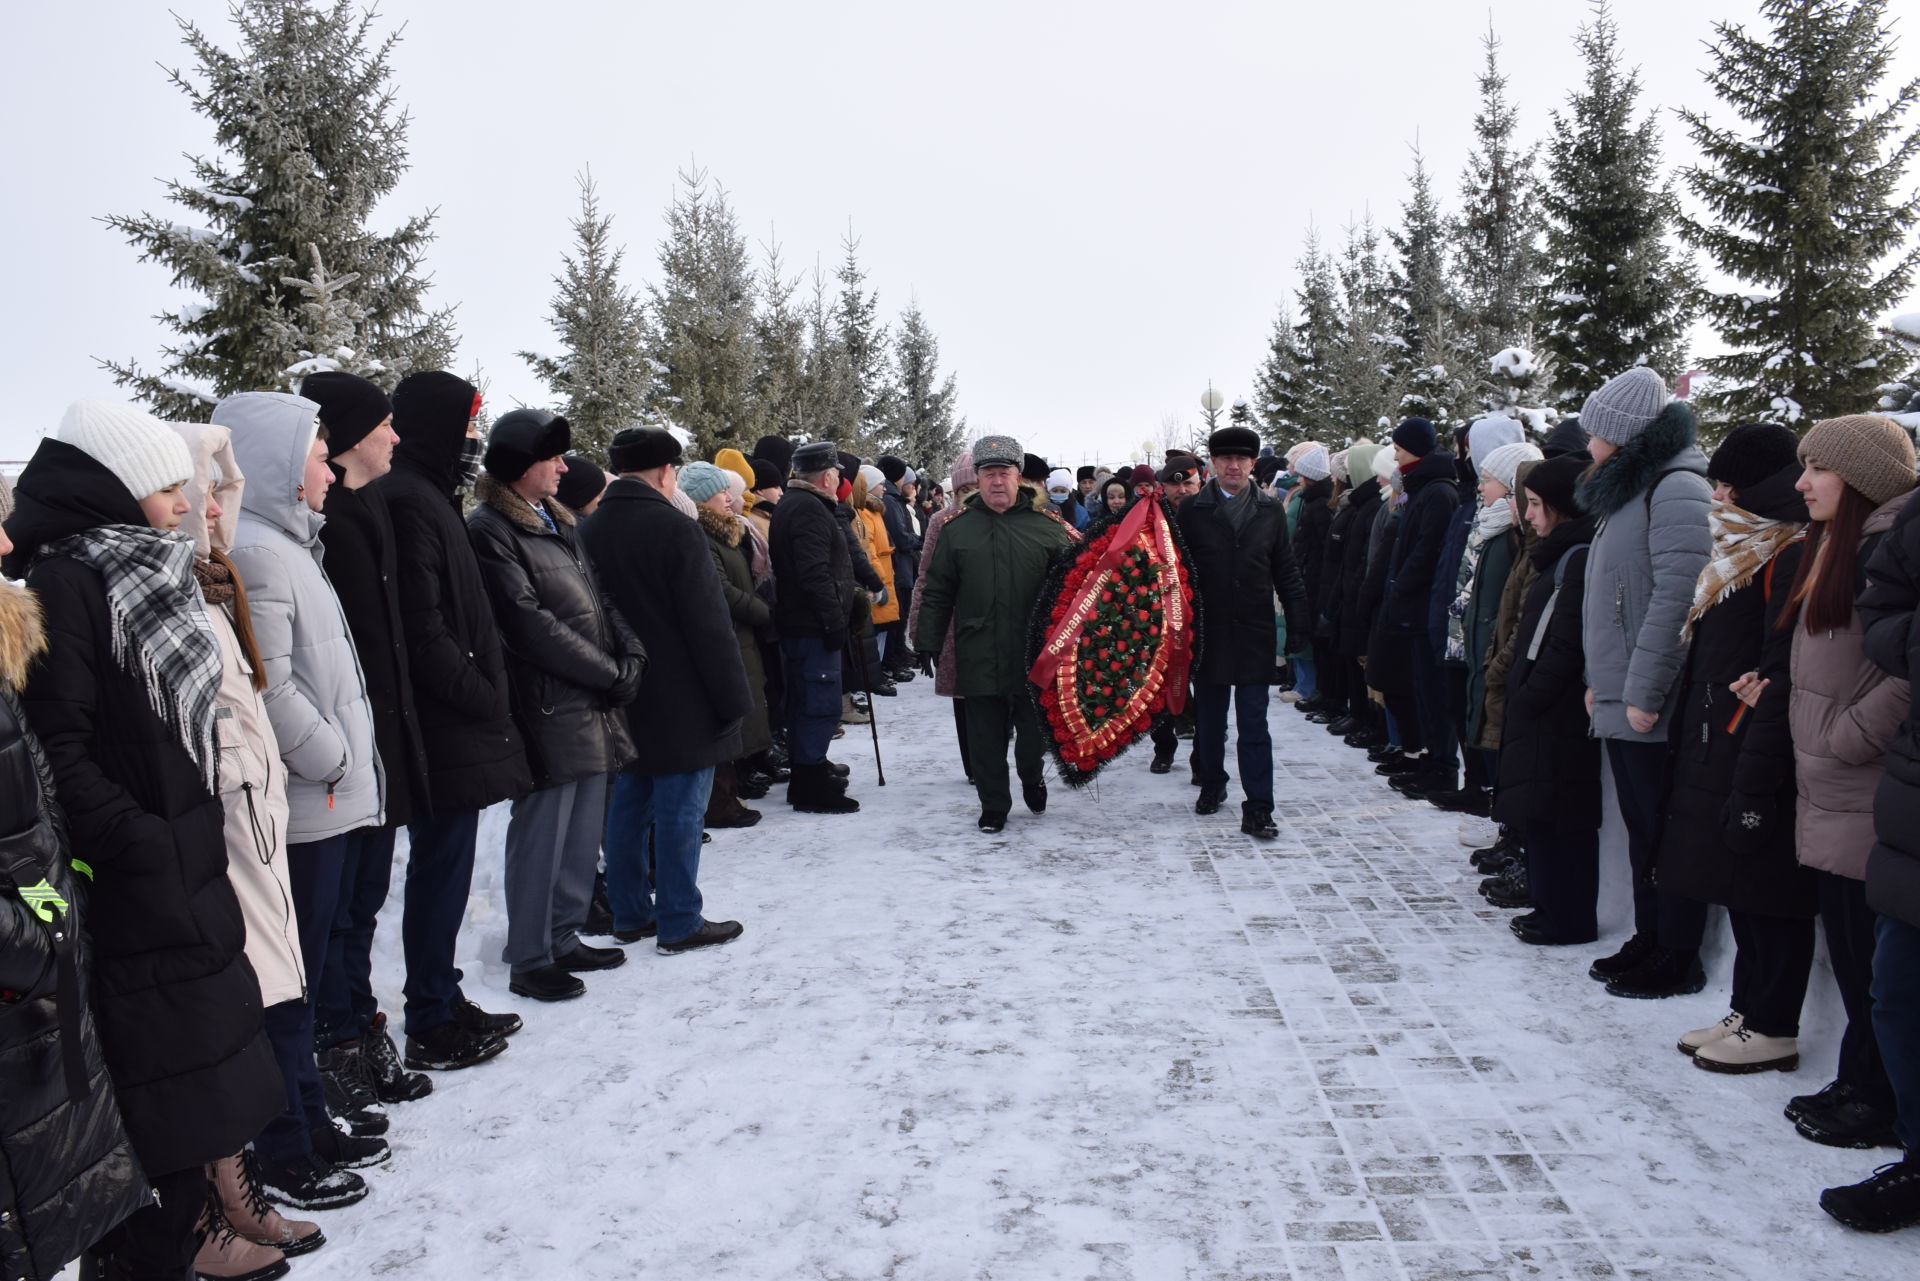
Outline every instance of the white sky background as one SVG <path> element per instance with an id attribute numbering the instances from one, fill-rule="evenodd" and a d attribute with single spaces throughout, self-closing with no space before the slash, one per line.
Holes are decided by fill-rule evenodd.
<path id="1" fill-rule="evenodd" d="M 744 227 L 757 242 L 775 227 L 791 269 L 834 260 L 850 216 L 887 318 L 915 294 L 939 337 L 972 428 L 1008 431 L 1060 462 L 1130 457 L 1170 411 L 1192 418 L 1209 378 L 1230 397 L 1246 393 L 1311 219 L 1331 238 L 1353 214 L 1397 222 L 1416 132 L 1450 209 L 1469 144 L 1488 5 L 1478 0 L 1086 2 L 612 4 L 570 0 L 386 0 L 382 28 L 407 24 L 393 63 L 399 100 L 411 110 L 411 169 L 378 221 L 437 205 L 433 300 L 458 303 L 459 372 L 483 367 L 494 407 L 547 399 L 515 350 L 554 350 L 545 315 L 577 200 L 574 175 L 590 162 L 636 285 L 650 274 L 677 168 L 693 157 L 729 190 Z M 0 83 L 0 164 L 12 196 L 0 208 L 0 242 L 10 247 L 0 355 L 10 393 L 0 428 L 0 458 L 24 458 L 74 397 L 119 394 L 91 357 L 154 358 L 162 333 L 150 316 L 174 297 L 162 268 L 143 264 L 96 216 L 164 207 L 157 179 L 185 174 L 181 153 L 207 149 L 211 132 L 159 69 L 186 61 L 168 7 L 230 41 L 223 0 L 80 0 L 8 9 L 11 67 Z M 1643 73 L 1643 104 L 1713 106 L 1700 72 L 1714 19 L 1756 22 L 1753 0 L 1618 0 L 1623 49 Z M 1579 0 L 1492 3 L 1523 137 L 1538 137 L 1582 71 L 1570 37 L 1589 11 Z M 1908 29 L 1892 81 L 1920 74 L 1920 46 Z M 1662 119 L 1669 161 L 1689 157 L 1677 119 Z"/>

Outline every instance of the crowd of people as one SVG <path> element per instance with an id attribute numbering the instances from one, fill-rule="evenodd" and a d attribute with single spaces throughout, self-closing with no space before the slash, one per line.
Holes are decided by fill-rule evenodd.
<path id="1" fill-rule="evenodd" d="M 1006 435 L 982 436 L 940 481 L 897 459 L 771 436 L 696 462 L 670 431 L 632 426 L 613 437 L 605 469 L 577 452 L 564 417 L 518 408 L 484 425 L 480 393 L 450 372 L 411 373 L 392 391 L 339 371 L 220 401 L 204 424 L 167 424 L 126 403 L 80 401 L 38 446 L 1 513 L 0 610 L 0 1242 L 8 1277 L 48 1278 L 77 1256 L 100 1278 L 273 1278 L 325 1239 L 318 1223 L 281 1215 L 356 1204 L 389 1154 L 387 1109 L 505 1051 L 523 1021 L 469 1000 L 455 961 L 485 808 L 510 804 L 502 861 L 509 991 L 532 1002 L 568 1001 L 644 940 L 669 957 L 732 942 L 744 926 L 706 916 L 698 870 L 709 829 L 751 826 L 774 786 L 804 815 L 860 810 L 832 744 L 918 675 L 951 700 L 959 757 L 988 833 L 1010 821 L 1009 745 L 1027 811 L 1046 811 L 1045 743 L 1030 672 L 1030 624 L 1051 568 L 1142 503 L 1165 504 L 1203 624 L 1185 709 L 1155 719 L 1149 770 L 1170 773 L 1184 737 L 1201 816 L 1227 804 L 1230 710 L 1245 834 L 1275 838 L 1274 695 L 1369 757 L 1384 783 L 1489 835 L 1471 857 L 1522 944 L 1596 942 L 1603 770 L 1613 778 L 1634 875 L 1634 935 L 1590 971 L 1615 996 L 1655 998 L 1700 991 L 1709 905 L 1727 907 L 1737 948 L 1727 1017 L 1677 1038 L 1699 1069 L 1736 1073 L 1793 1069 L 1818 919 L 1848 1017 L 1837 1080 L 1787 1108 L 1796 1131 L 1815 1142 L 1911 1154 L 1821 1202 L 1849 1226 L 1886 1231 L 1920 1221 L 1920 729 L 1911 704 L 1920 546 L 1913 439 L 1883 417 L 1735 429 L 1708 459 L 1689 407 L 1645 367 L 1612 380 L 1536 445 L 1518 421 L 1493 415 L 1451 434 L 1410 418 L 1383 444 L 1306 442 L 1279 456 L 1237 424 L 1154 466 L 1055 468 Z M 374 995 L 373 943 L 404 825 L 402 1049 Z"/>

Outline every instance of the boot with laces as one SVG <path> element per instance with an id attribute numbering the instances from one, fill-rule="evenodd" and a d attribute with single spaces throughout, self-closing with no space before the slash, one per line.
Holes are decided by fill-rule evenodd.
<path id="1" fill-rule="evenodd" d="M 1744 1016 L 1736 1011 L 1730 1013 L 1721 1020 L 1711 1025 L 1686 1032 L 1678 1039 L 1677 1048 L 1683 1055 L 1694 1057 L 1702 1047 L 1731 1035 L 1744 1025 Z"/>
<path id="2" fill-rule="evenodd" d="M 1920 1224 L 1920 1153 L 1910 1153 L 1903 1161 L 1879 1166 L 1870 1178 L 1858 1184 L 1826 1189 L 1819 1198 L 1820 1207 L 1842 1224 L 1860 1231 L 1879 1233 L 1892 1232 Z"/>
<path id="3" fill-rule="evenodd" d="M 1748 1074 L 1769 1071 L 1791 1072 L 1798 1068 L 1797 1038 L 1771 1036 L 1755 1032 L 1743 1023 L 1728 1034 L 1701 1045 L 1693 1056 L 1697 1068 L 1728 1074 Z"/>
<path id="4" fill-rule="evenodd" d="M 379 1137 L 387 1132 L 390 1123 L 365 1077 L 364 1068 L 353 1042 L 319 1052 L 316 1063 L 322 1082 L 329 1114 L 347 1126 L 352 1133 L 361 1137 Z"/>
<path id="5" fill-rule="evenodd" d="M 417 1101 L 432 1092 L 432 1079 L 424 1073 L 408 1073 L 402 1064 L 400 1054 L 388 1027 L 387 1017 L 383 1011 L 377 1013 L 368 1032 L 357 1044 L 363 1076 L 381 1104 Z"/>
<path id="6" fill-rule="evenodd" d="M 207 1170 L 220 1211 L 228 1225 L 243 1238 L 279 1250 L 285 1257 L 294 1257 L 312 1252 L 325 1244 L 325 1238 L 318 1224 L 308 1221 L 287 1219 L 274 1209 L 259 1184 L 256 1161 L 249 1150 L 209 1165 Z"/>
<path id="7" fill-rule="evenodd" d="M 211 1197 L 195 1230 L 200 1244 L 192 1265 L 192 1273 L 203 1281 L 273 1281 L 291 1271 L 281 1251 L 243 1237 L 236 1232 L 223 1215 L 217 1198 Z"/>
<path id="8" fill-rule="evenodd" d="M 317 1155 L 309 1154 L 285 1163 L 260 1161 L 257 1166 L 258 1185 L 268 1198 L 277 1203 L 304 1210 L 323 1210 L 340 1208 L 357 1203 L 369 1194 L 365 1180 L 352 1171 L 335 1167 Z"/>

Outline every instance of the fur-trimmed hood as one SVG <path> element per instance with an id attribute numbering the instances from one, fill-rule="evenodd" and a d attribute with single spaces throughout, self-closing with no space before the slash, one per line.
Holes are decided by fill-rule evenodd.
<path id="1" fill-rule="evenodd" d="M 1680 467 L 1706 474 L 1706 459 L 1696 445 L 1697 429 L 1694 411 L 1687 402 L 1674 400 L 1644 431 L 1603 462 L 1590 469 L 1576 487 L 1575 502 L 1581 510 L 1604 519 L 1642 496 L 1662 471 Z"/>
<path id="2" fill-rule="evenodd" d="M 0 687 L 17 692 L 24 686 L 29 668 L 47 644 L 38 600 L 26 588 L 0 582 Z"/>
<path id="3" fill-rule="evenodd" d="M 540 533 L 550 532 L 527 501 L 510 487 L 490 474 L 482 473 L 474 487 L 475 500 L 492 508 L 512 523 L 531 532 Z M 546 511 L 558 524 L 570 526 L 576 524 L 576 518 L 570 509 L 556 501 L 549 500 L 544 503 Z"/>
<path id="4" fill-rule="evenodd" d="M 745 534 L 745 524 L 742 518 L 730 512 L 723 512 L 701 504 L 697 509 L 696 518 L 704 533 L 729 547 L 737 547 Z"/>

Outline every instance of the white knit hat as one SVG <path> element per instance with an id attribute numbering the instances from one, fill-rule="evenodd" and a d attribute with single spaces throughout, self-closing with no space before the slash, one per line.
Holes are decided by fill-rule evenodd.
<path id="1" fill-rule="evenodd" d="M 1073 473 L 1064 468 L 1056 468 L 1051 471 L 1047 479 L 1047 487 L 1050 492 L 1057 490 L 1063 492 L 1072 492 L 1076 487 Z"/>
<path id="2" fill-rule="evenodd" d="M 1483 476 L 1492 478 L 1511 490 L 1515 488 L 1517 472 L 1522 463 L 1529 461 L 1540 461 L 1543 457 L 1542 451 L 1531 443 L 1517 442 L 1502 445 L 1491 451 L 1481 463 L 1479 469 Z"/>
<path id="3" fill-rule="evenodd" d="M 1315 444 L 1302 453 L 1293 461 L 1292 470 L 1308 481 L 1318 481 L 1331 476 L 1331 461 L 1328 453 L 1324 446 Z"/>
<path id="4" fill-rule="evenodd" d="M 74 402 L 65 412 L 55 438 L 84 452 L 115 474 L 136 501 L 177 484 L 191 481 L 194 469 L 191 455 L 183 439 L 170 426 L 133 405 L 100 399 L 84 399 Z"/>

